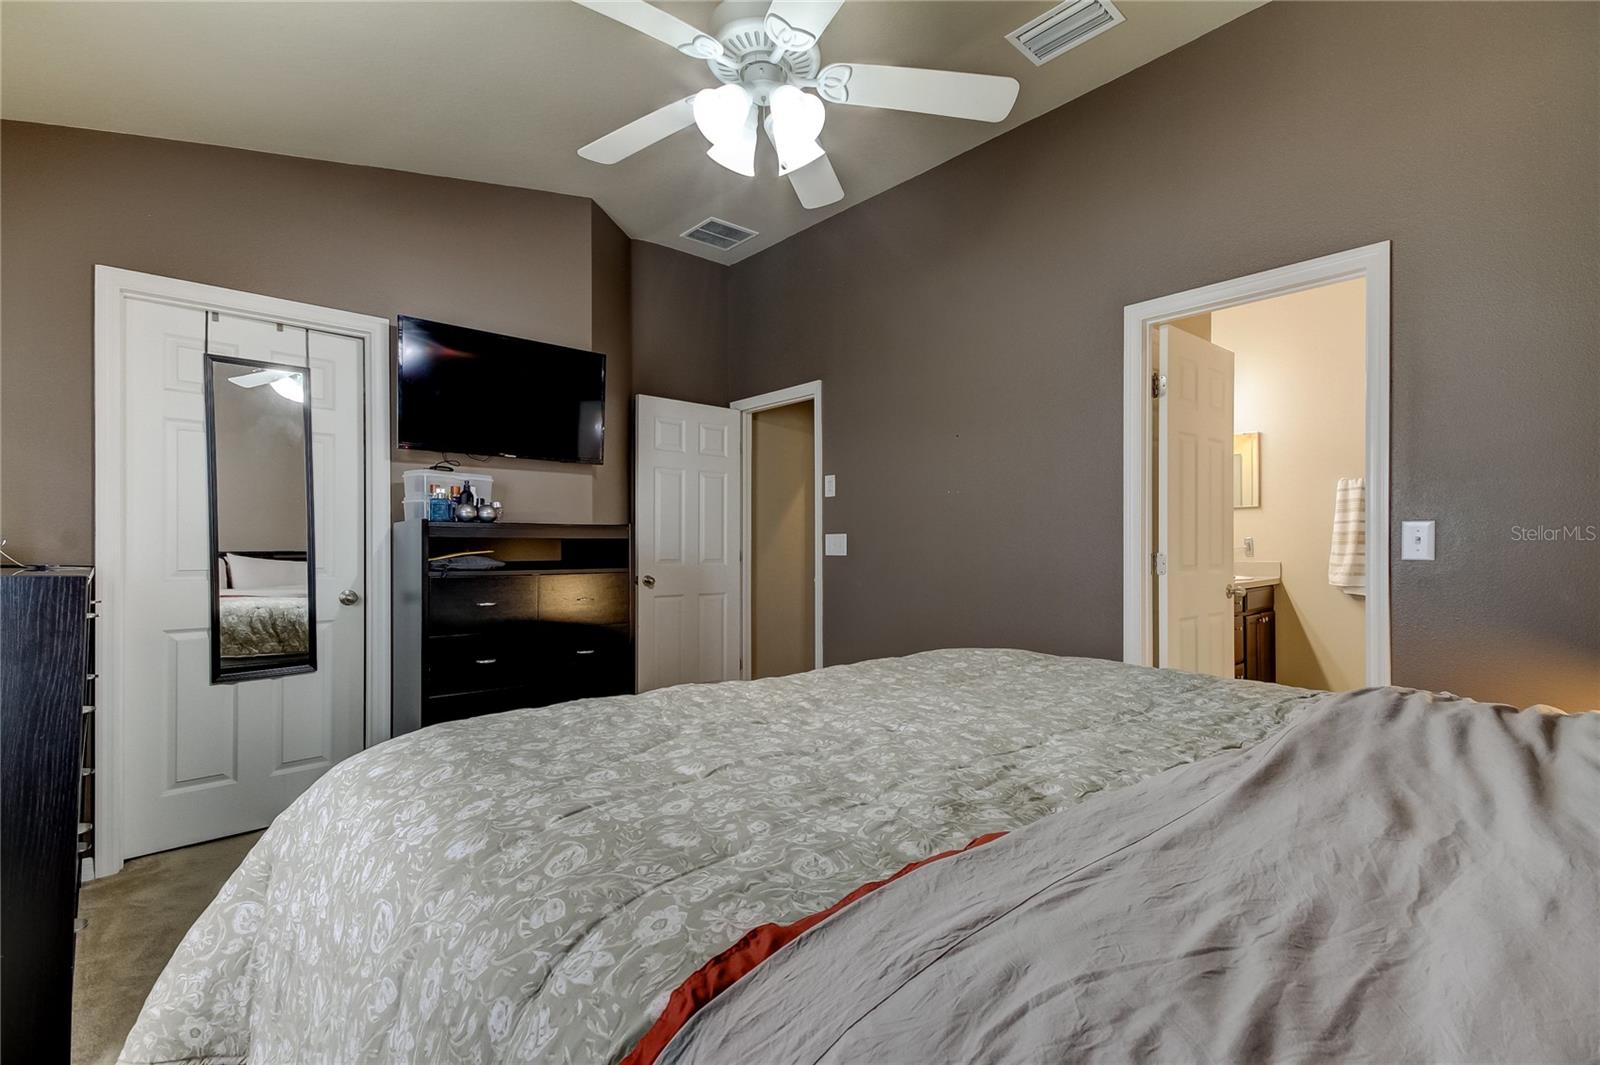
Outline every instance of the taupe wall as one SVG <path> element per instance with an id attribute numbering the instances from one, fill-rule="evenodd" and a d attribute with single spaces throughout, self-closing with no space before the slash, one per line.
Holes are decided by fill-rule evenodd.
<path id="1" fill-rule="evenodd" d="M 1385 239 L 1393 241 L 1393 520 L 1437 519 L 1439 561 L 1393 563 L 1394 680 L 1520 703 L 1600 704 L 1600 542 L 1517 540 L 1516 527 L 1600 525 L 1600 231 L 1600 4 L 1278 4 L 1264 7 L 1101 89 L 750 259 L 730 271 L 729 337 L 734 395 L 750 395 L 819 377 L 826 383 L 825 468 L 838 476 L 838 498 L 826 501 L 826 528 L 850 533 L 850 556 L 826 559 L 826 658 L 833 663 L 951 644 L 1005 644 L 1107 658 L 1121 656 L 1121 321 L 1125 304 Z"/>
<path id="2" fill-rule="evenodd" d="M 635 243 L 632 256 L 633 349 L 636 357 L 635 392 L 715 405 L 725 405 L 736 398 L 729 393 L 729 356 L 726 337 L 726 289 L 730 271 L 717 264 L 654 244 Z"/>
<path id="3" fill-rule="evenodd" d="M 5 463 L 0 499 L 0 525 L 12 553 L 29 561 L 92 562 L 93 266 L 106 264 L 392 318 L 405 313 L 605 352 L 609 356 L 606 463 L 598 468 L 503 460 L 496 463 L 496 493 L 507 499 L 509 516 L 623 522 L 628 512 L 628 396 L 631 390 L 629 241 L 588 199 L 175 142 L 9 122 L 0 127 L 0 320 L 0 456 Z M 395 469 L 428 463 L 431 455 L 396 453 Z"/>

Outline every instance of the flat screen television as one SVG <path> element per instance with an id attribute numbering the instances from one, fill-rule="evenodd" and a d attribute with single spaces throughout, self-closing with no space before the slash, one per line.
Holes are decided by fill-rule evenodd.
<path id="1" fill-rule="evenodd" d="M 495 456 L 590 464 L 602 463 L 604 432 L 605 355 L 401 315 L 399 321 L 397 412 L 397 435 L 400 448 L 454 453 L 469 456 Z"/>

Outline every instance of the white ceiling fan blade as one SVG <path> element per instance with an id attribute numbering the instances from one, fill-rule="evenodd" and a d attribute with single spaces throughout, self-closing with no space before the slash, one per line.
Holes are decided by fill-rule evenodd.
<path id="1" fill-rule="evenodd" d="M 255 388 L 293 375 L 286 371 L 276 370 L 259 370 L 227 379 L 232 383 L 244 388 Z"/>
<path id="2" fill-rule="evenodd" d="M 604 164 L 614 164 L 659 141 L 694 124 L 693 97 L 688 97 L 668 104 L 586 145 L 577 151 L 580 156 L 591 161 Z"/>
<path id="3" fill-rule="evenodd" d="M 804 52 L 814 47 L 842 4 L 843 0 L 772 0 L 765 19 L 764 28 L 775 45 L 785 51 Z"/>
<path id="4" fill-rule="evenodd" d="M 816 209 L 836 203 L 843 198 L 844 192 L 828 157 L 824 154 L 813 162 L 791 172 L 787 175 L 803 207 L 807 209 Z"/>
<path id="5" fill-rule="evenodd" d="M 583 6 L 663 42 L 689 56 L 702 59 L 720 58 L 724 50 L 719 41 L 678 18 L 642 0 L 573 0 Z"/>
<path id="6" fill-rule="evenodd" d="M 958 72 L 865 64 L 840 63 L 827 66 L 818 75 L 817 93 L 830 102 L 862 106 L 894 109 L 989 122 L 1001 122 L 1010 112 L 1018 96 L 1019 82 L 1009 77 Z"/>

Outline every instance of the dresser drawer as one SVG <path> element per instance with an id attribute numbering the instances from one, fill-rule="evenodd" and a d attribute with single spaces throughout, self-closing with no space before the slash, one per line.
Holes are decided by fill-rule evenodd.
<path id="1" fill-rule="evenodd" d="M 542 578 L 533 574 L 461 577 L 436 577 L 430 579 L 428 610 L 431 631 L 438 634 L 473 632 L 509 622 L 534 621 L 538 616 L 539 588 Z"/>
<path id="2" fill-rule="evenodd" d="M 533 669 L 528 654 L 512 644 L 475 635 L 454 635 L 429 638 L 426 648 L 426 695 L 438 695 L 478 692 L 518 686 L 525 683 Z"/>
<path id="3" fill-rule="evenodd" d="M 630 586 L 627 573 L 610 572 L 575 574 L 551 574 L 540 577 L 539 616 L 542 621 L 563 624 L 594 625 L 625 625 L 629 623 Z"/>

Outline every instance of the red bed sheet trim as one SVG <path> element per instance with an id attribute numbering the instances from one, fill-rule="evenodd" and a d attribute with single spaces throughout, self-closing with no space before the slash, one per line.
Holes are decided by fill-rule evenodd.
<path id="1" fill-rule="evenodd" d="M 959 854 L 1002 837 L 1005 832 L 994 832 L 978 837 L 962 848 L 939 853 L 909 864 L 885 879 L 865 884 L 826 909 L 785 925 L 769 923 L 758 926 L 698 970 L 673 991 L 663 1012 L 621 1065 L 652 1065 L 670 1041 L 688 1022 L 696 1012 L 778 950 L 808 929 L 852 903 L 891 882 L 927 864 Z"/>

